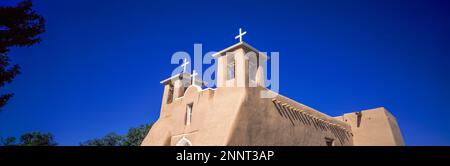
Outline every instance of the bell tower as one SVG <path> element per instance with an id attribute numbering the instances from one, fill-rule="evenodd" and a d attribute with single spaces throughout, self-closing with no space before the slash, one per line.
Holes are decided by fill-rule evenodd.
<path id="1" fill-rule="evenodd" d="M 236 39 L 240 38 L 238 43 L 227 48 L 213 55 L 213 57 L 217 59 L 218 63 L 217 67 L 217 87 L 248 87 L 265 86 L 264 70 L 264 66 L 265 62 L 269 57 L 243 41 L 242 42 L 242 37 L 248 32 L 242 32 L 242 29 L 239 29 L 239 34 L 234 38 Z"/>

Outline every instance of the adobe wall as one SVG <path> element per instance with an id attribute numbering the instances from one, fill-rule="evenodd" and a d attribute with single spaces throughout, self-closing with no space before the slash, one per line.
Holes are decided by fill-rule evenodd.
<path id="1" fill-rule="evenodd" d="M 231 125 L 240 107 L 240 103 L 244 100 L 244 88 L 219 88 L 215 90 L 208 89 L 204 90 L 200 90 L 194 86 L 189 86 L 183 97 L 176 99 L 170 104 L 162 105 L 161 116 L 151 129 L 149 133 L 144 140 L 142 145 L 170 145 L 174 146 L 183 136 L 192 142 L 193 145 L 225 145 L 231 131 Z M 190 125 L 186 125 L 186 105 L 193 102 L 192 120 Z"/>
<path id="2" fill-rule="evenodd" d="M 395 117 L 383 107 L 379 108 L 371 109 L 358 112 L 344 114 L 343 116 L 337 118 L 347 123 L 351 126 L 354 135 L 353 138 L 353 142 L 355 146 L 404 146 L 403 138 L 401 134 L 400 130 Z"/>
<path id="3" fill-rule="evenodd" d="M 182 137 L 186 137 L 194 145 L 228 145 L 233 146 L 246 145 L 267 145 L 322 146 L 326 145 L 325 139 L 333 139 L 333 146 L 370 145 L 404 145 L 400 130 L 395 118 L 385 108 L 379 108 L 362 111 L 359 118 L 357 113 L 349 113 L 339 117 L 331 117 L 279 94 L 276 98 L 260 98 L 260 91 L 266 89 L 261 87 L 253 88 L 220 87 L 215 90 L 208 89 L 202 90 L 194 86 L 190 86 L 183 97 L 176 99 L 170 104 L 162 105 L 161 116 L 153 126 L 141 145 L 175 145 Z M 192 121 L 190 125 L 186 125 L 186 107 L 188 103 L 193 103 Z"/>
<path id="4" fill-rule="evenodd" d="M 239 113 L 234 121 L 231 139 L 228 141 L 227 145 L 235 146 L 236 145 L 277 145 L 326 146 L 325 138 L 330 138 L 334 140 L 334 146 L 347 145 L 353 145 L 353 141 L 349 125 L 292 100 L 286 97 L 278 95 L 273 102 L 273 98 L 260 98 L 259 92 L 266 88 L 259 87 L 257 88 L 247 88 L 247 94 L 242 106 L 239 110 Z"/>

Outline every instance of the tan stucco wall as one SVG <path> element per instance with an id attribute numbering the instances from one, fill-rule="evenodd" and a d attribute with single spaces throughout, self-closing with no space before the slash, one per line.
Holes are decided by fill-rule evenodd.
<path id="1" fill-rule="evenodd" d="M 184 136 L 188 139 L 195 145 L 226 145 L 226 141 L 230 134 L 232 124 L 240 107 L 240 104 L 243 99 L 243 91 L 238 88 L 231 88 L 224 91 L 220 89 L 214 91 L 209 89 L 207 90 L 201 90 L 191 85 L 186 91 L 184 97 L 175 99 L 173 103 L 166 105 L 162 111 L 165 115 L 164 117 L 160 117 L 143 142 L 142 145 L 168 145 L 166 144 L 161 144 L 167 139 L 171 140 L 169 145 L 175 145 L 180 138 Z M 186 104 L 193 103 L 192 121 L 190 125 L 186 125 Z"/>
<path id="2" fill-rule="evenodd" d="M 252 88 L 226 87 L 203 90 L 195 86 L 190 86 L 183 97 L 176 99 L 170 104 L 163 104 L 160 116 L 141 145 L 175 145 L 184 136 L 195 145 L 275 145 L 326 146 L 325 138 L 330 138 L 334 140 L 334 146 L 369 145 L 404 145 L 403 139 L 395 117 L 384 108 L 379 108 L 361 111 L 361 118 L 358 126 L 358 115 L 354 113 L 348 113 L 338 117 L 331 117 L 318 111 L 280 95 L 274 98 L 260 98 L 259 92 L 266 89 L 261 87 Z M 193 103 L 192 123 L 186 126 L 186 107 L 188 103 Z"/>
<path id="3" fill-rule="evenodd" d="M 388 146 L 400 146 L 404 145 L 403 139 L 398 125 L 396 120 L 394 116 L 383 107 L 378 108 L 366 110 L 360 112 L 360 120 L 358 120 L 358 113 L 349 113 L 337 118 L 342 120 L 350 125 L 354 134 L 353 141 L 355 146 L 377 146 L 381 145 Z"/>
<path id="4" fill-rule="evenodd" d="M 344 131 L 336 126 L 329 125 L 326 121 L 333 123 L 348 129 L 351 127 L 335 119 L 294 101 L 279 95 L 275 99 L 290 106 L 283 106 L 272 101 L 272 98 L 260 98 L 259 92 L 265 88 L 250 88 L 246 89 L 248 94 L 246 99 L 243 104 L 235 121 L 233 129 L 232 136 L 227 145 L 279 145 L 284 146 L 289 145 L 298 146 L 296 145 L 306 146 L 310 145 L 317 146 L 326 146 L 325 138 L 334 139 L 334 146 L 347 145 L 352 145 L 352 141 L 351 134 Z M 294 111 L 294 108 L 300 109 L 304 112 Z M 315 120 L 305 114 L 317 117 Z M 322 122 L 317 119 L 322 119 Z"/>
<path id="5" fill-rule="evenodd" d="M 302 109 L 303 113 L 297 112 L 274 102 L 272 98 L 268 98 L 264 99 L 259 97 L 260 91 L 265 89 L 260 87 L 254 88 L 225 87 L 214 90 L 201 90 L 191 85 L 185 93 L 184 97 L 176 99 L 170 104 L 163 106 L 162 115 L 154 125 L 141 145 L 175 145 L 183 136 L 190 140 L 193 145 L 325 145 L 325 138 L 330 138 L 335 140 L 333 145 L 352 145 L 352 141 L 351 134 L 337 127 L 340 126 L 349 130 L 350 126 L 343 122 L 335 119 L 294 101 L 282 96 L 276 97 L 277 101 L 288 104 L 294 108 Z M 186 104 L 193 103 L 192 123 L 189 125 L 185 125 L 186 113 Z M 314 120 L 312 116 L 322 119 L 330 124 L 337 124 L 337 126 L 327 125 L 327 123 Z"/>

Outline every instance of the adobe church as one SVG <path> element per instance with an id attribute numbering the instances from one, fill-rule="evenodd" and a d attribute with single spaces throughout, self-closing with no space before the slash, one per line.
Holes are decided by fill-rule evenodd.
<path id="1" fill-rule="evenodd" d="M 274 98 L 265 98 L 261 96 L 261 91 L 269 91 L 265 86 L 263 63 L 252 64 L 246 56 L 250 51 L 256 53 L 258 61 L 265 61 L 269 58 L 242 40 L 242 36 L 246 32 L 238 34 L 241 41 L 213 55 L 217 59 L 216 82 L 216 89 L 207 88 L 202 90 L 202 82 L 195 77 L 197 73 L 189 74 L 184 71 L 161 82 L 164 87 L 164 91 L 159 118 L 155 123 L 143 141 L 142 146 L 263 146 L 397 146 L 405 145 L 395 117 L 383 107 L 343 114 L 342 116 L 332 117 L 284 96 L 274 93 Z"/>

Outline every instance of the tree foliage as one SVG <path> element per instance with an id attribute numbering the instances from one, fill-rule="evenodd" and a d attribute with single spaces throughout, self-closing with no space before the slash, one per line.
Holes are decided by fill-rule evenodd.
<path id="1" fill-rule="evenodd" d="M 140 146 L 145 137 L 151 128 L 152 124 L 148 125 L 141 125 L 138 127 L 131 127 L 125 135 L 119 135 L 113 132 L 108 134 L 101 138 L 97 138 L 93 139 L 80 143 L 80 146 Z M 54 140 L 53 134 L 50 133 L 34 132 L 23 133 L 18 140 L 16 137 L 12 137 L 0 138 L 0 146 L 55 146 L 59 144 Z"/>
<path id="2" fill-rule="evenodd" d="M 21 146 L 56 146 L 57 144 L 54 140 L 53 135 L 50 133 L 32 132 L 31 133 L 27 133 L 23 134 L 20 138 Z"/>
<path id="3" fill-rule="evenodd" d="M 16 138 L 14 137 L 9 137 L 5 138 L 1 138 L 0 141 L 0 145 L 3 146 L 13 146 L 17 145 L 16 142 Z"/>
<path id="4" fill-rule="evenodd" d="M 145 137 L 149 131 L 152 125 L 148 125 L 141 125 L 138 127 L 134 127 L 129 129 L 127 134 L 126 134 L 122 136 L 115 133 L 110 133 L 101 138 L 97 138 L 85 141 L 85 142 L 80 143 L 80 146 L 140 146 Z"/>
<path id="5" fill-rule="evenodd" d="M 82 143 L 80 143 L 80 146 L 119 146 L 121 145 L 123 141 L 123 137 L 115 133 L 110 133 L 101 138 L 97 138 L 86 141 Z"/>
<path id="6" fill-rule="evenodd" d="M 45 21 L 43 17 L 35 12 L 32 8 L 32 3 L 30 0 L 26 0 L 13 7 L 0 7 L 0 87 L 2 87 L 7 83 L 11 83 L 16 75 L 20 73 L 20 69 L 19 65 L 15 64 L 11 64 L 10 59 L 7 54 L 10 50 L 11 47 L 28 47 L 41 41 L 39 35 L 45 31 Z M 14 94 L 12 93 L 7 93 L 0 96 L 0 108 L 4 106 Z"/>
<path id="7" fill-rule="evenodd" d="M 0 140 L 0 144 L 3 146 L 55 146 L 58 144 L 57 143 L 54 139 L 53 135 L 50 133 L 33 132 L 29 132 L 24 134 L 20 136 L 19 142 L 16 142 L 17 139 L 14 137 L 1 138 Z"/>

